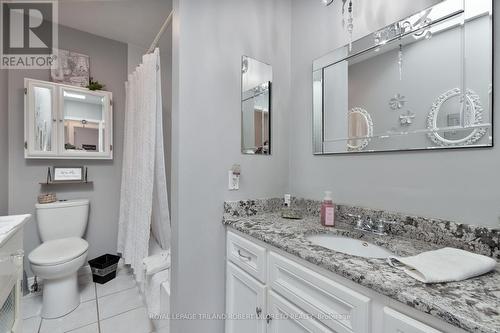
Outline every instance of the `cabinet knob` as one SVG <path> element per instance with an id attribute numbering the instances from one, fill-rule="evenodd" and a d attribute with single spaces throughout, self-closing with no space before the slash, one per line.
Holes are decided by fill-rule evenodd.
<path id="1" fill-rule="evenodd" d="M 260 318 L 260 317 L 262 313 L 262 309 L 259 307 L 257 307 L 256 310 L 257 317 Z"/>
<path id="2" fill-rule="evenodd" d="M 266 316 L 266 320 L 267 324 L 271 324 L 270 323 L 272 320 L 271 314 L 270 316 L 269 314 Z"/>
<path id="3" fill-rule="evenodd" d="M 55 118 L 53 118 L 52 121 L 55 122 L 58 120 Z"/>

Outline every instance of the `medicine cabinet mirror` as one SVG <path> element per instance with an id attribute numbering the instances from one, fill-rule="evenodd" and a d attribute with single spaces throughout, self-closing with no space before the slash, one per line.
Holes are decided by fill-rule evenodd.
<path id="1" fill-rule="evenodd" d="M 492 54 L 493 0 L 444 0 L 420 12 L 372 33 L 313 62 L 313 154 L 361 153 L 366 152 L 457 148 L 492 147 L 493 143 L 492 107 L 493 103 Z"/>
<path id="2" fill-rule="evenodd" d="M 25 79 L 25 158 L 68 159 L 112 159 L 112 93 L 103 91 L 93 91 L 83 88 L 36 80 Z"/>
<path id="3" fill-rule="evenodd" d="M 271 124 L 272 68 L 270 65 L 264 63 L 246 56 L 242 56 L 242 84 L 241 107 L 241 128 L 242 132 L 241 147 L 243 154 L 262 155 L 271 155 Z"/>

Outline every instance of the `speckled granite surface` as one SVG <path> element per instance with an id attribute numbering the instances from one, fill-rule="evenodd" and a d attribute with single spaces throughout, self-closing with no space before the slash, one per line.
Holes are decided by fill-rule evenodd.
<path id="1" fill-rule="evenodd" d="M 355 282 L 470 332 L 493 333 L 500 332 L 500 264 L 495 271 L 466 281 L 443 284 L 425 285 L 404 274 L 399 270 L 388 265 L 385 260 L 361 258 L 337 252 L 312 244 L 306 239 L 307 235 L 322 233 L 338 234 L 367 241 L 387 248 L 397 255 L 404 256 L 414 255 L 424 251 L 450 246 L 458 247 L 489 255 L 498 259 L 498 234 L 485 228 L 460 225 L 445 221 L 421 218 L 345 206 L 340 206 L 337 211 L 337 225 L 335 229 L 322 227 L 318 221 L 318 202 L 304 200 L 295 200 L 293 204 L 304 209 L 306 217 L 302 220 L 288 220 L 281 218 L 279 212 L 282 202 L 279 198 L 268 200 L 254 200 L 225 203 L 223 223 L 232 228 Z M 352 228 L 355 219 L 346 214 L 380 217 L 398 222 L 389 231 L 391 236 L 378 236 L 356 231 Z M 474 245 L 460 244 L 473 241 Z M 457 235 L 455 240 L 451 235 Z"/>

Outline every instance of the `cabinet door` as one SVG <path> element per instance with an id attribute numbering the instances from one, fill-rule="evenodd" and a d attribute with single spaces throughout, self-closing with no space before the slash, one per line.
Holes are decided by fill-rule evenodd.
<path id="1" fill-rule="evenodd" d="M 59 102 L 60 106 L 59 111 L 59 148 L 60 156 L 67 158 L 77 158 L 81 159 L 94 158 L 112 158 L 112 115 L 111 96 L 109 92 L 94 91 L 66 86 L 59 87 Z"/>
<path id="2" fill-rule="evenodd" d="M 228 261 L 227 265 L 226 306 L 226 312 L 228 317 L 226 320 L 226 333 L 264 333 L 266 330 L 266 322 L 264 319 L 266 315 L 265 299 L 266 288 L 255 279 Z"/>
<path id="3" fill-rule="evenodd" d="M 268 321 L 268 328 L 267 333 L 334 333 L 334 332 L 325 327 L 313 318 L 283 298 L 271 291 L 269 292 L 268 305 L 269 312 Z"/>
<path id="4" fill-rule="evenodd" d="M 407 316 L 392 309 L 385 306 L 383 313 L 384 333 L 443 333 L 425 324 Z"/>
<path id="5" fill-rule="evenodd" d="M 40 158 L 57 156 L 57 146 L 56 142 L 57 138 L 57 94 L 56 85 L 46 82 L 26 79 L 25 82 L 25 158 L 31 158 L 36 157 Z"/>

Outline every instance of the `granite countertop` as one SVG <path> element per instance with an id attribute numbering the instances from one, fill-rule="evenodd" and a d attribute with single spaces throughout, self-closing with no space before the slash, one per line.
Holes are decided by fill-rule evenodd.
<path id="1" fill-rule="evenodd" d="M 398 256 L 409 256 L 430 250 L 438 249 L 445 246 L 412 238 L 399 236 L 379 236 L 355 230 L 350 222 L 338 221 L 335 228 L 322 227 L 316 214 L 307 214 L 303 220 L 291 220 L 282 218 L 275 205 L 269 209 L 259 209 L 263 206 L 250 201 L 254 204 L 249 205 L 243 202 L 235 203 L 226 203 L 223 223 L 229 227 L 268 244 L 373 290 L 470 332 L 493 333 L 500 332 L 500 263 L 495 271 L 479 277 L 460 282 L 441 284 L 424 284 L 408 276 L 401 271 L 388 265 L 387 260 L 357 257 L 327 249 L 313 244 L 305 238 L 312 234 L 335 234 L 364 240 L 385 247 Z"/>

